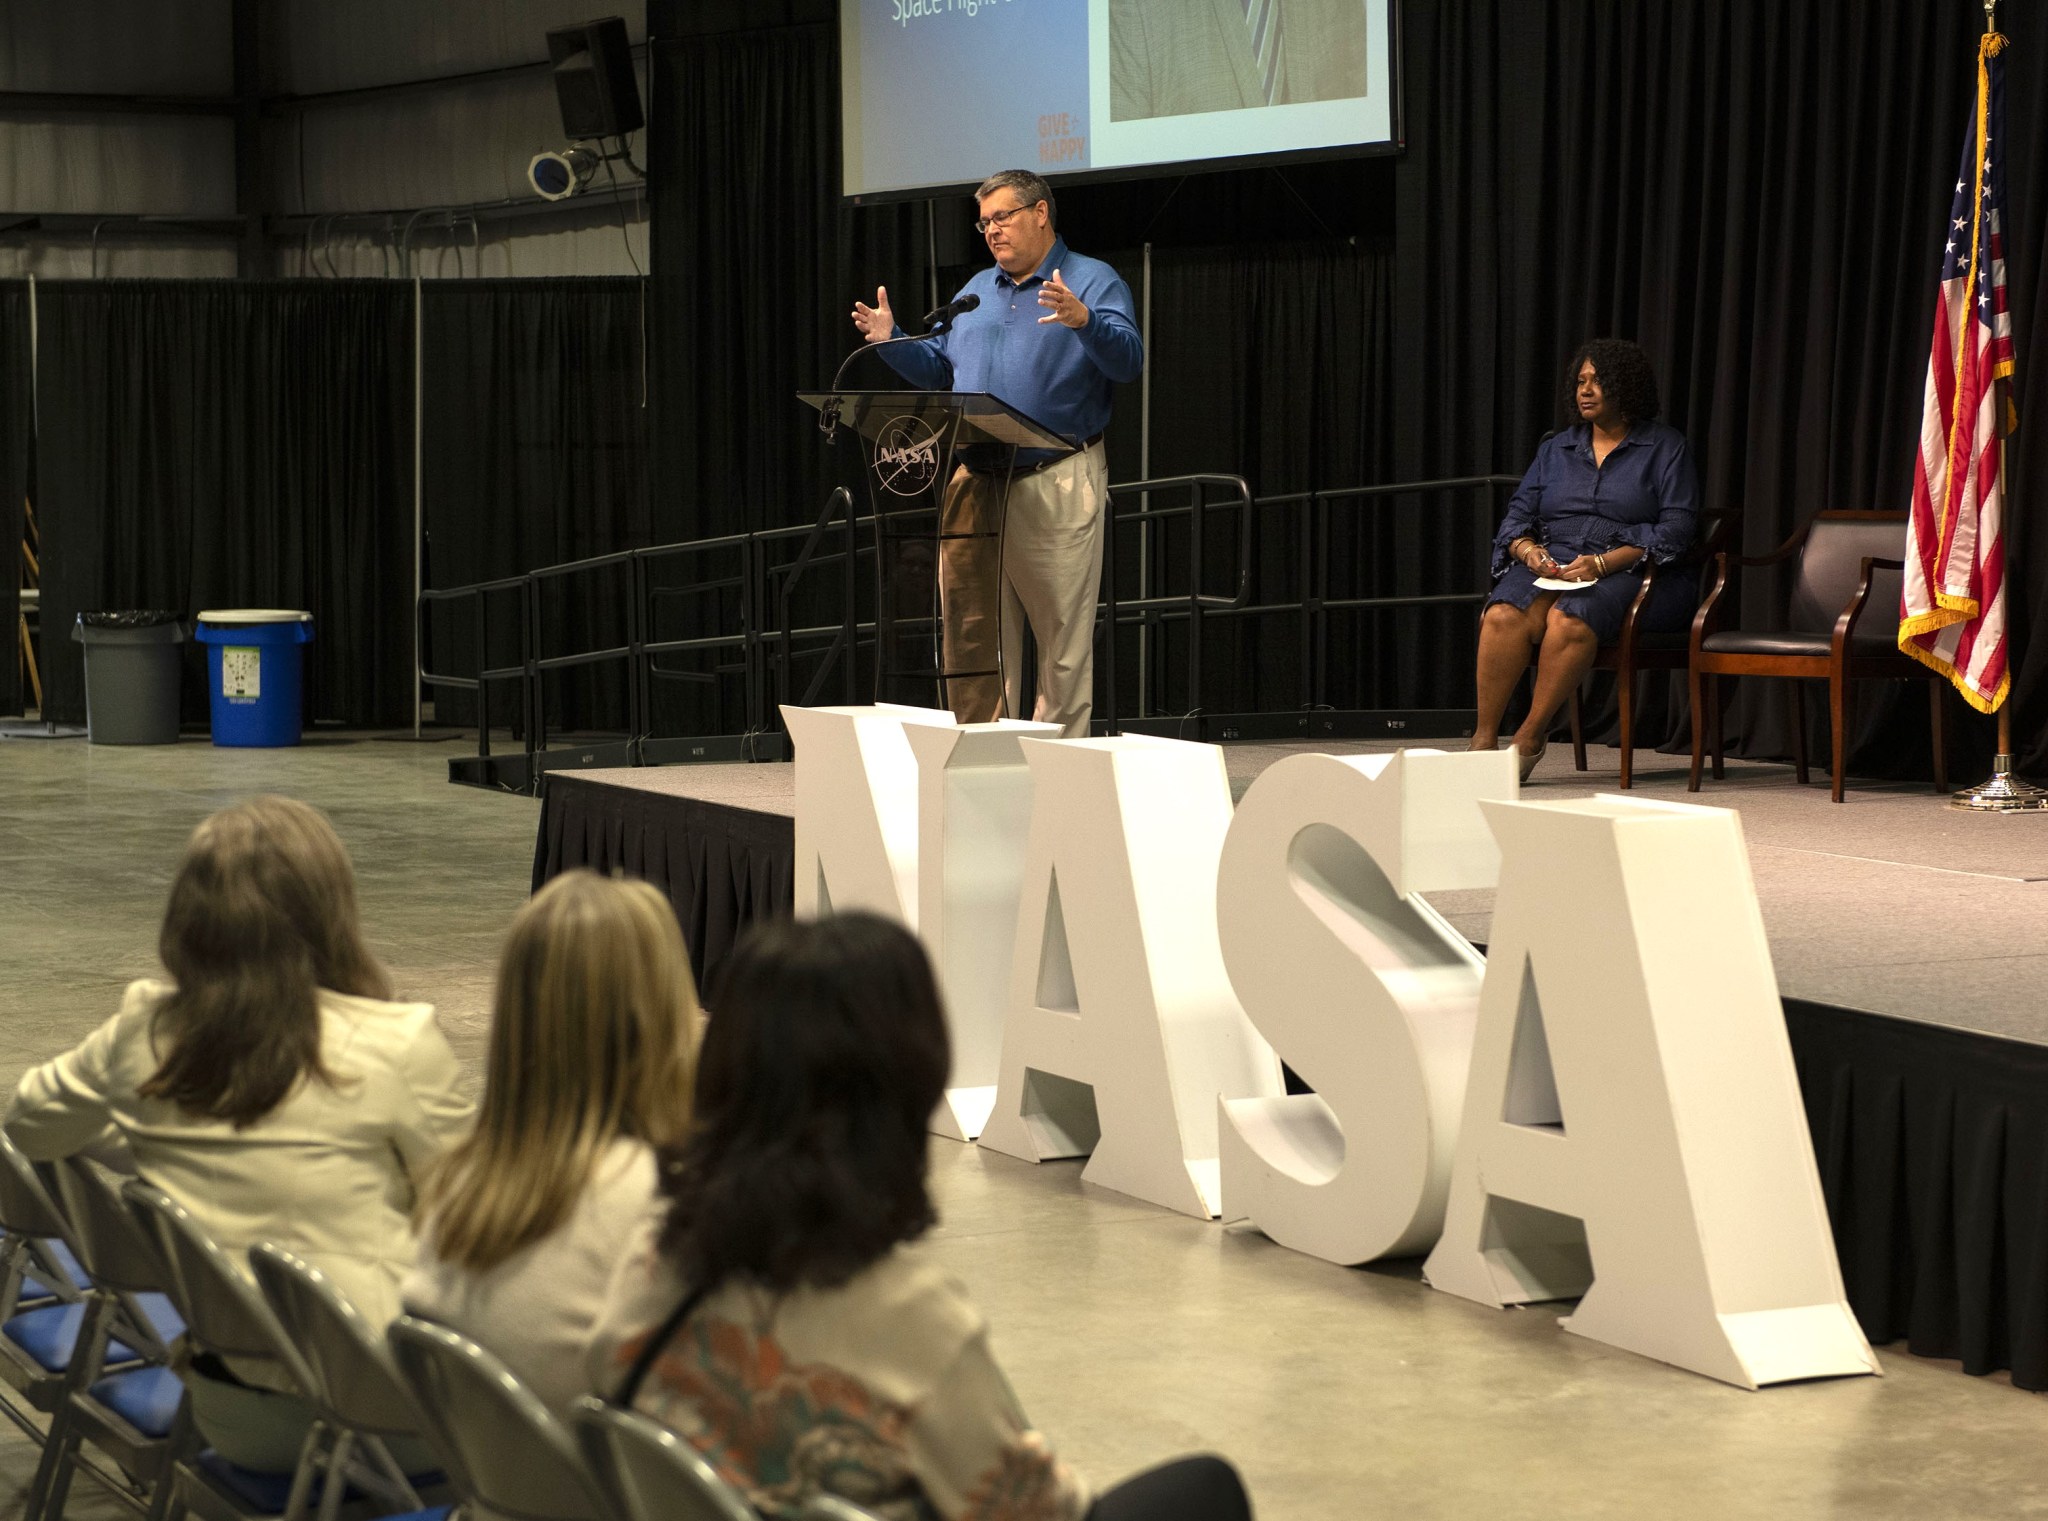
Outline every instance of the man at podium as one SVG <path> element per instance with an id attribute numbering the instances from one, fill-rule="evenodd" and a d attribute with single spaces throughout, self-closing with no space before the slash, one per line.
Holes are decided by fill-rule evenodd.
<path id="1" fill-rule="evenodd" d="M 1054 198 L 1044 178 L 1024 170 L 1004 170 L 990 177 L 976 191 L 980 230 L 995 261 L 958 292 L 979 302 L 928 342 L 891 344 L 881 355 L 914 386 L 929 390 L 985 391 L 1078 444 L 1074 454 L 1018 450 L 1012 473 L 1007 450 L 982 456 L 966 448 L 946 493 L 941 526 L 947 536 L 939 543 L 943 662 L 947 671 L 994 671 L 1000 626 L 1001 674 L 948 678 L 947 703 L 961 723 L 1024 716 L 1020 634 L 1027 618 L 1037 646 L 1036 720 L 1060 724 L 1066 737 L 1087 736 L 1092 708 L 1094 623 L 1100 581 L 1107 472 L 1102 436 L 1111 414 L 1111 385 L 1138 377 L 1144 355 L 1129 288 L 1109 264 L 1072 252 L 1056 231 Z M 884 287 L 873 306 L 856 302 L 853 318 L 868 343 L 901 336 Z"/>

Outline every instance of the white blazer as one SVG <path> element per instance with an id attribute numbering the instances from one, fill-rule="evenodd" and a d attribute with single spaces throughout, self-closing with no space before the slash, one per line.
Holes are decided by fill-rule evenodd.
<path id="1" fill-rule="evenodd" d="M 24 1075 L 4 1123 L 8 1134 L 32 1160 L 54 1160 L 85 1149 L 117 1130 L 142 1176 L 176 1199 L 245 1270 L 248 1246 L 270 1240 L 323 1270 L 368 1318 L 381 1327 L 401 1311 L 399 1288 L 416 1255 L 410 1215 L 420 1172 L 464 1133 L 473 1118 L 474 1102 L 458 1093 L 459 1065 L 427 1004 L 392 1003 L 319 990 L 323 1058 L 334 1081 L 302 1080 L 273 1111 L 245 1129 L 187 1113 L 168 1100 L 143 1098 L 138 1091 L 160 1064 L 151 1029 L 156 1006 L 172 990 L 147 979 L 130 984 L 119 1013 L 71 1050 Z"/>

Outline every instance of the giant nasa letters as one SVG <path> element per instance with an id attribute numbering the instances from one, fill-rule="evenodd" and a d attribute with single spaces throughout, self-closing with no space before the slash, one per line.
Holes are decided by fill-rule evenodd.
<path id="1" fill-rule="evenodd" d="M 1233 811 L 1218 748 L 1157 739 L 1049 740 L 1040 724 L 960 725 L 929 709 L 783 709 L 798 752 L 797 910 L 865 906 L 911 923 L 931 946 L 953 1020 L 956 1075 L 933 1128 L 1032 1160 L 1088 1154 L 1090 1180 L 1196 1215 L 1247 1218 L 1280 1243 L 1346 1265 L 1424 1251 L 1434 1287 L 1497 1306 L 1582 1296 L 1565 1328 L 1743 1386 L 1879 1370 L 1844 1300 L 1737 816 L 1725 810 L 1608 797 L 1521 803 L 1510 753 L 1293 757 L 1267 770 Z M 1423 893 L 1499 884 L 1487 959 L 1431 909 Z M 1284 1095 L 1277 1060 L 1286 1059 L 1316 1093 Z"/>

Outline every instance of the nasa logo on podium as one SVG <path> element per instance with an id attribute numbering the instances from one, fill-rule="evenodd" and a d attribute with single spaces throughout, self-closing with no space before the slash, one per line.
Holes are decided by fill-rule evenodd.
<path id="1" fill-rule="evenodd" d="M 937 477 L 942 441 L 940 430 L 918 417 L 906 415 L 891 420 L 876 434 L 872 470 L 881 489 L 900 496 L 914 497 L 930 489 Z"/>

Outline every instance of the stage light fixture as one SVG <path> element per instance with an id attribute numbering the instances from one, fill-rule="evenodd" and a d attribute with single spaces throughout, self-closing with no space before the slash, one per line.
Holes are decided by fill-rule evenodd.
<path id="1" fill-rule="evenodd" d="M 534 191 L 546 201 L 560 201 L 574 196 L 585 188 L 602 161 L 601 155 L 586 148 L 571 147 L 566 149 L 544 151 L 535 155 L 528 166 L 527 177 Z"/>

